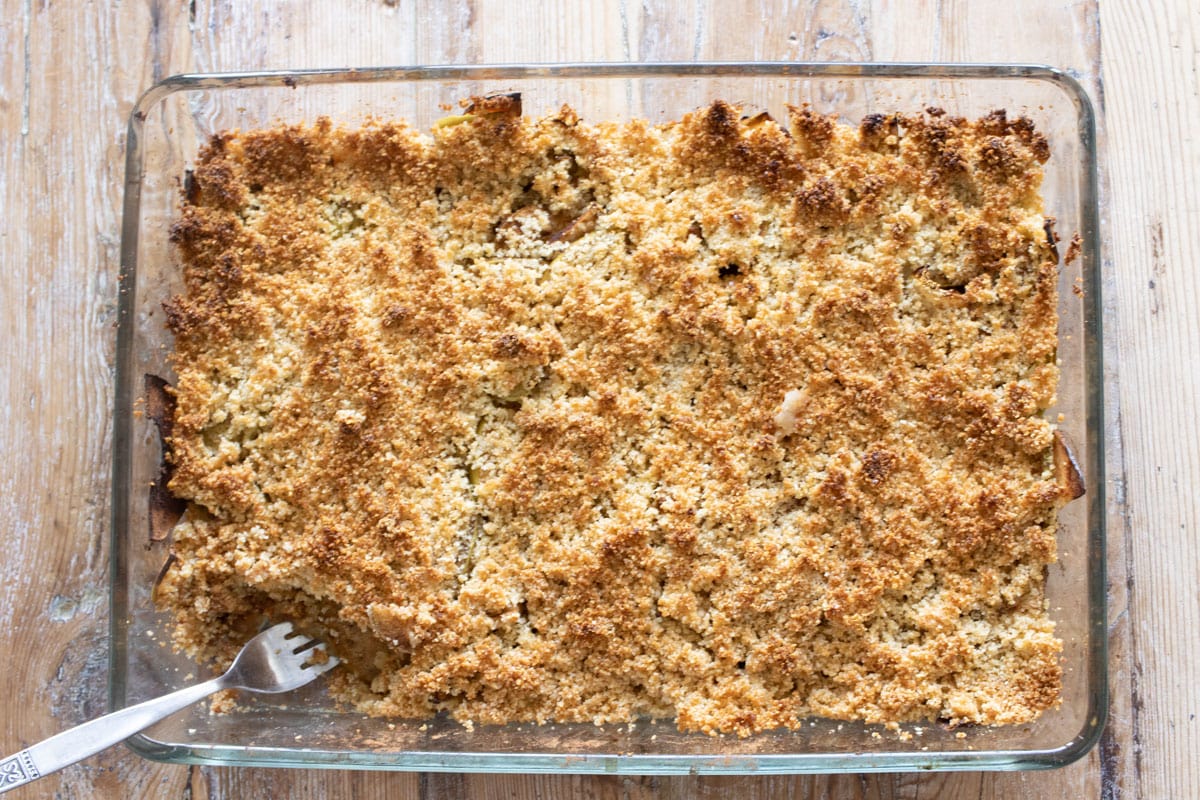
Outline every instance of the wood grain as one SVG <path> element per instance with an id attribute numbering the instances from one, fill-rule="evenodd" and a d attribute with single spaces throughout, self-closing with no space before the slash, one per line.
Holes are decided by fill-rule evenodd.
<path id="1" fill-rule="evenodd" d="M 345 0 L 305 4 L 259 0 L 127 0 L 114 4 L 3 0 L 0 22 L 0 345 L 0 453 L 0 508 L 7 525 L 7 552 L 0 564 L 0 684 L 8 704 L 0 747 L 10 752 L 104 710 L 107 624 L 107 530 L 113 333 L 125 118 L 136 96 L 158 78 L 181 71 L 478 61 L 761 59 L 1038 61 L 1071 68 L 1108 112 L 1106 289 L 1111 399 L 1123 409 L 1110 432 L 1112 715 L 1102 746 L 1079 764 L 1051 773 L 714 778 L 419 775 L 160 766 L 116 749 L 14 795 L 18 797 L 152 797 L 707 798 L 1130 797 L 1183 797 L 1197 785 L 1198 691 L 1197 503 L 1200 461 L 1196 454 L 1200 382 L 1195 353 L 1200 342 L 1200 222 L 1197 70 L 1200 11 L 1190 0 L 1105 0 L 970 2 L 966 0 L 614 0 L 502 3 L 480 0 Z"/>
<path id="2" fill-rule="evenodd" d="M 108 476 L 110 453 L 111 377 L 124 122 L 138 88 L 151 80 L 154 65 L 146 47 L 119 47 L 120 41 L 146 42 L 151 36 L 152 20 L 146 8 L 109 9 L 105 3 L 71 8 L 29 1 L 6 3 L 0 23 L 3 56 L 0 104 L 0 195 L 3 207 L 0 359 L 0 451 L 7 455 L 0 473 L 0 499 L 6 531 L 6 555 L 0 566 L 0 652 L 5 653 L 0 682 L 7 709 L 3 717 L 3 748 L 10 752 L 105 711 Z M 178 796 L 186 773 L 141 761 L 115 749 L 40 786 L 26 787 L 25 797 L 119 795 L 125 786 L 142 784 Z"/>
<path id="3" fill-rule="evenodd" d="M 1114 1 L 1103 6 L 1106 94 L 1110 141 L 1112 259 L 1119 303 L 1121 433 L 1125 443 L 1125 481 L 1128 588 L 1128 609 L 1119 622 L 1129 630 L 1128 650 L 1118 652 L 1130 674 L 1129 702 L 1121 723 L 1130 730 L 1132 772 L 1124 780 L 1131 797 L 1178 797 L 1194 795 L 1200 776 L 1200 686 L 1198 682 L 1200 606 L 1200 505 L 1197 501 L 1200 478 L 1200 423 L 1195 410 L 1200 402 L 1200 373 L 1197 369 L 1200 337 L 1200 279 L 1194 266 L 1200 254 L 1200 188 L 1197 184 L 1200 150 L 1195 131 L 1200 118 L 1200 7 L 1192 3 Z"/>

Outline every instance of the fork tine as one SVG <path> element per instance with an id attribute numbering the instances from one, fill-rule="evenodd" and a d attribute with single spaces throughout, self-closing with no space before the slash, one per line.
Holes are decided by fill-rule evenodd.
<path id="1" fill-rule="evenodd" d="M 330 661 L 336 665 L 339 661 L 335 656 L 329 655 L 325 642 L 317 642 L 313 646 L 303 653 L 304 659 L 302 663 L 305 670 L 319 667 L 324 668 Z M 312 657 L 319 653 L 325 657 L 325 661 L 319 664 L 312 661 Z"/>
<path id="2" fill-rule="evenodd" d="M 321 664 L 310 664 L 302 669 L 304 672 L 313 674 L 318 676 L 337 666 L 341 661 L 337 658 L 331 655 L 326 662 Z"/>
<path id="3" fill-rule="evenodd" d="M 290 623 L 282 623 L 266 630 L 245 646 L 226 675 L 228 685 L 253 691 L 272 693 L 288 691 L 310 682 L 339 663 L 338 659 L 327 656 L 324 644 L 298 632 L 290 636 L 294 629 Z M 325 659 L 324 663 L 307 665 L 318 648 Z"/>
<path id="4" fill-rule="evenodd" d="M 284 644 L 292 630 L 292 624 L 289 622 L 274 626 L 259 634 L 263 641 L 268 642 L 272 646 L 278 647 Z"/>
<path id="5" fill-rule="evenodd" d="M 313 647 L 315 640 L 310 637 L 304 636 L 298 636 L 287 640 L 293 654 L 298 654 Z"/>

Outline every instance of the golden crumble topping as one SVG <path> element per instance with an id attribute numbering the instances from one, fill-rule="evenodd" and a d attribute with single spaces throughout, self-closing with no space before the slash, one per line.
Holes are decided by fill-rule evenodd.
<path id="1" fill-rule="evenodd" d="M 493 97 L 422 136 L 402 124 L 376 122 L 354 131 L 318 124 L 217 135 L 201 153 L 172 237 L 184 264 L 187 291 L 167 303 L 177 377 L 171 491 L 190 502 L 156 598 L 174 614 L 176 643 L 199 658 L 225 662 L 264 617 L 285 618 L 326 639 L 345 665 L 328 676 L 336 696 L 371 714 L 424 718 L 444 709 L 462 721 L 617 721 L 672 716 L 682 729 L 747 734 L 819 716 L 883 723 L 928 719 L 995 724 L 1026 722 L 1059 701 L 1061 647 L 1045 609 L 1044 568 L 1055 559 L 1055 512 L 1070 495 L 1054 474 L 1052 426 L 1040 415 L 1055 400 L 1056 264 L 1038 189 L 1048 146 L 1028 121 L 997 112 L 973 122 L 938 112 L 868 117 L 857 128 L 797 107 L 784 125 L 719 102 L 670 124 L 582 122 L 570 108 L 536 121 L 520 116 L 519 99 Z"/>

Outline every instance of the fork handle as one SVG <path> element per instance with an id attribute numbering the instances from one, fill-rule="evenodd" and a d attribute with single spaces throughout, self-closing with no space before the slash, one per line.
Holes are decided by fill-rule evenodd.
<path id="1" fill-rule="evenodd" d="M 212 694 L 225 686 L 220 677 L 197 685 L 184 688 L 172 693 L 125 708 L 67 730 L 0 761 L 0 793 L 4 792 L 52 773 L 121 742 L 156 722 Z"/>

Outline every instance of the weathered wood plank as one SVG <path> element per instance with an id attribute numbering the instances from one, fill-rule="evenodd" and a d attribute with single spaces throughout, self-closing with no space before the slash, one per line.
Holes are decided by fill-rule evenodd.
<path id="1" fill-rule="evenodd" d="M 119 211 L 122 191 L 124 125 L 137 91 L 153 78 L 156 48 L 140 44 L 156 40 L 154 18 L 169 31 L 178 25 L 173 15 L 143 3 L 75 5 L 7 1 L 0 22 L 0 200 L 4 212 L 0 243 L 0 361 L 0 451 L 7 455 L 0 473 L 0 495 L 6 532 L 6 557 L 0 561 L 0 652 L 4 653 L 0 692 L 7 704 L 0 727 L 3 751 L 14 751 L 106 710 L 108 548 L 108 482 Z M 130 785 L 178 796 L 187 771 L 144 762 L 120 747 L 21 791 L 25 797 L 121 797 Z"/>
<path id="2" fill-rule="evenodd" d="M 1200 458 L 1196 447 L 1200 426 L 1195 410 L 1200 399 L 1200 304 L 1200 279 L 1194 265 L 1200 254 L 1200 146 L 1194 133 L 1200 117 L 1200 8 L 1192 3 L 1112 1 L 1102 7 L 1111 192 L 1110 236 L 1117 297 L 1121 419 L 1126 458 L 1123 487 L 1127 506 L 1125 564 L 1129 574 L 1127 605 L 1113 621 L 1129 635 L 1113 651 L 1121 669 L 1129 669 L 1128 697 L 1116 697 L 1115 730 L 1128 732 L 1105 741 L 1109 758 L 1132 763 L 1132 774 L 1118 774 L 1116 784 L 1137 797 L 1171 797 L 1192 794 L 1200 777 L 1196 754 L 1200 747 L 1200 638 L 1195 634 L 1200 621 L 1200 545 L 1195 535 L 1200 526 Z"/>

